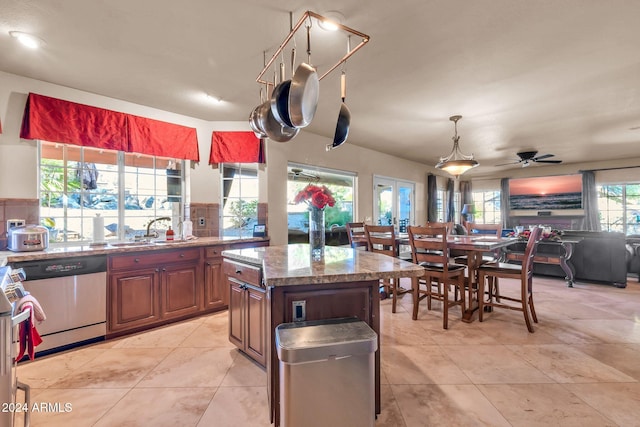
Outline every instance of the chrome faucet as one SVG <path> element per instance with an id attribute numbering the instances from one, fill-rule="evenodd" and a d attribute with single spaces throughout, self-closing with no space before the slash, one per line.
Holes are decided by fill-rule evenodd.
<path id="1" fill-rule="evenodd" d="M 151 235 L 150 232 L 151 225 L 158 221 L 165 220 L 172 221 L 172 218 L 170 217 L 159 217 L 152 220 L 151 220 L 147 226 L 146 235 L 143 237 L 157 237 L 157 232 L 155 235 Z"/>

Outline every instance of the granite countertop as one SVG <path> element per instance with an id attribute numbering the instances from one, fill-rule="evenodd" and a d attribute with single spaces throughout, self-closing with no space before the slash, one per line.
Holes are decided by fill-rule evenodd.
<path id="1" fill-rule="evenodd" d="M 226 250 L 222 252 L 223 257 L 233 260 L 262 267 L 266 286 L 285 286 L 305 284 L 316 284 L 349 281 L 359 281 L 405 277 L 421 277 L 424 273 L 424 269 L 418 265 L 385 255 L 344 247 L 326 246 L 324 262 L 310 262 L 309 244 L 290 244 L 292 245 L 261 247 L 257 248 Z"/>
<path id="2" fill-rule="evenodd" d="M 51 247 L 43 251 L 20 252 L 4 251 L 0 251 L 0 267 L 8 263 L 48 259 L 107 254 L 115 254 L 148 251 L 165 250 L 180 248 L 219 245 L 250 242 L 268 241 L 269 237 L 251 238 L 223 237 L 202 237 L 190 240 L 178 240 L 168 243 L 133 244 L 128 246 L 126 242 L 119 243 L 117 247 L 109 244 L 101 246 L 92 246 L 88 245 L 76 246 L 61 246 Z"/>

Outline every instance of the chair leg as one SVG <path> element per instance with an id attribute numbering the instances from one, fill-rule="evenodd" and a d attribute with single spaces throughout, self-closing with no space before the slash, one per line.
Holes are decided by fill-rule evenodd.
<path id="1" fill-rule="evenodd" d="M 534 331 L 529 314 L 528 292 L 528 288 L 526 283 L 521 284 L 521 298 L 522 310 L 527 328 L 530 333 L 533 333 Z"/>
<path id="2" fill-rule="evenodd" d="M 413 300 L 413 314 L 412 318 L 413 320 L 417 320 L 418 311 L 419 297 L 419 287 L 420 285 L 418 277 L 414 277 L 410 280 L 412 280 L 412 284 L 413 292 L 412 290 Z"/>
<path id="3" fill-rule="evenodd" d="M 458 285 L 457 287 L 460 291 L 460 300 L 461 314 L 461 318 L 464 318 L 465 311 L 466 307 L 465 302 L 465 276 L 461 274 L 461 275 L 458 276 Z"/>
<path id="4" fill-rule="evenodd" d="M 530 309 L 531 315 L 535 323 L 538 323 L 537 315 L 536 314 L 534 305 L 532 287 L 532 283 L 530 283 L 529 282 L 527 292 L 528 290 L 528 302 Z"/>
<path id="5" fill-rule="evenodd" d="M 443 329 L 448 329 L 448 313 L 449 303 L 448 294 L 449 286 L 447 283 L 443 283 L 443 289 L 442 293 L 443 297 Z M 447 280 L 445 279 L 443 278 L 443 280 Z"/>

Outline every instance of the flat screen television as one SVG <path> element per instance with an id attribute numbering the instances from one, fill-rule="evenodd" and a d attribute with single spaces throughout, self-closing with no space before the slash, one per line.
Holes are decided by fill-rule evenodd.
<path id="1" fill-rule="evenodd" d="M 582 174 L 524 178 L 509 179 L 509 204 L 511 210 L 534 210 L 538 211 L 553 210 L 576 210 L 583 209 L 582 196 Z"/>

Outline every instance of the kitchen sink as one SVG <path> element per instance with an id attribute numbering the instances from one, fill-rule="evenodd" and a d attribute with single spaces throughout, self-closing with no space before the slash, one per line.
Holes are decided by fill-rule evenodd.
<path id="1" fill-rule="evenodd" d="M 167 244 L 180 243 L 186 241 L 182 239 L 175 239 L 173 240 L 154 240 L 153 243 L 158 244 Z"/>
<path id="2" fill-rule="evenodd" d="M 154 242 L 146 241 L 131 241 L 129 242 L 120 242 L 110 243 L 110 246 L 117 247 L 125 247 L 144 246 L 151 246 L 155 244 Z"/>

